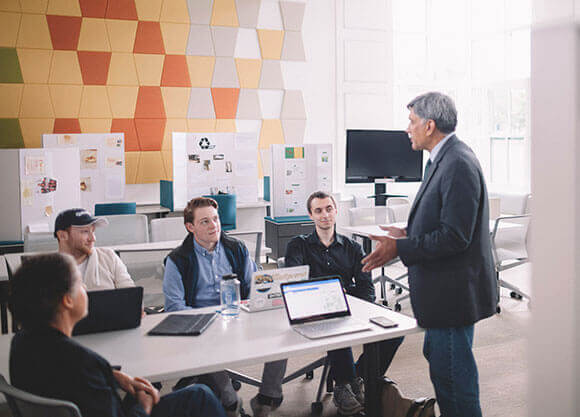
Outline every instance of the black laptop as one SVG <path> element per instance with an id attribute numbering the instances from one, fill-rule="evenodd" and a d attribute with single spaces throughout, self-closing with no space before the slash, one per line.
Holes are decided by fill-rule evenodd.
<path id="1" fill-rule="evenodd" d="M 141 324 L 143 295 L 143 287 L 129 287 L 120 289 L 88 291 L 88 316 L 77 323 L 73 331 L 73 335 L 79 335 L 118 330 L 129 329 L 137 327 Z"/>

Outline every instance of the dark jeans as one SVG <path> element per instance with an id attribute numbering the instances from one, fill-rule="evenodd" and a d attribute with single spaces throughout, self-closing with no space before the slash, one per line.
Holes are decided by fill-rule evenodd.
<path id="1" fill-rule="evenodd" d="M 227 417 L 223 408 L 220 402 L 207 386 L 200 384 L 194 384 L 178 390 L 163 396 L 158 404 L 153 407 L 151 417 L 204 417 L 208 416 L 217 417 Z M 128 394 L 123 401 L 131 403 L 137 401 Z"/>
<path id="2" fill-rule="evenodd" d="M 344 384 L 350 382 L 357 376 L 362 376 L 363 372 L 362 368 L 364 361 L 364 352 L 359 358 L 355 365 L 351 347 L 330 351 L 327 353 L 330 361 L 330 374 L 337 384 Z M 379 342 L 379 349 L 381 374 L 384 374 L 390 365 L 397 350 L 405 338 L 401 337 L 400 338 L 390 339 Z"/>
<path id="3" fill-rule="evenodd" d="M 434 386 L 437 399 L 441 413 L 441 417 L 482 417 L 479 399 L 478 374 L 477 367 L 472 351 L 472 347 L 474 331 L 474 325 L 464 327 L 450 328 L 426 329 L 424 340 L 423 354 L 429 363 L 430 378 Z"/>

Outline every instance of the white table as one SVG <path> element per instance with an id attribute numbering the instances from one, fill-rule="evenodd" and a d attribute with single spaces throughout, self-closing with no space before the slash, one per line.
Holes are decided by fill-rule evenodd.
<path id="1" fill-rule="evenodd" d="M 281 309 L 250 313 L 242 311 L 239 318 L 227 322 L 218 317 L 200 337 L 147 336 L 146 333 L 170 313 L 146 316 L 139 328 L 128 330 L 75 337 L 83 345 L 99 353 L 114 365 L 122 365 L 123 371 L 135 376 L 142 376 L 154 381 L 160 381 L 244 366 L 313 353 L 324 353 L 330 350 L 363 344 L 365 349 L 367 381 L 378 381 L 381 376 L 377 365 L 379 341 L 422 331 L 414 319 L 394 312 L 378 305 L 347 296 L 354 316 L 365 321 L 374 316 L 386 316 L 400 325 L 396 328 L 384 329 L 372 324 L 372 330 L 314 340 L 309 340 L 291 329 L 285 311 Z M 380 393 L 378 384 L 366 384 L 367 416 L 379 415 Z M 1 335 L 0 340 L 0 373 L 8 376 L 9 347 L 12 335 Z M 208 312 L 212 307 L 195 311 L 190 310 L 179 313 Z"/>

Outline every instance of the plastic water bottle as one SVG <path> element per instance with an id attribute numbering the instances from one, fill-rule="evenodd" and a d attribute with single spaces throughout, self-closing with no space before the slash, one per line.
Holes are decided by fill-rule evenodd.
<path id="1" fill-rule="evenodd" d="M 240 305 L 240 284 L 236 274 L 223 275 L 220 285 L 221 307 L 221 314 L 224 319 L 230 319 L 239 317 Z"/>

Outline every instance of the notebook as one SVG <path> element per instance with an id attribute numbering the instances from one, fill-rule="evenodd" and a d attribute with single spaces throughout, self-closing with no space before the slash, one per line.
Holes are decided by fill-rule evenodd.
<path id="1" fill-rule="evenodd" d="M 296 282 L 281 283 L 281 288 L 289 321 L 292 329 L 310 339 L 315 339 L 349 333 L 370 330 L 371 326 L 367 323 L 353 318 L 339 276 L 331 276 Z"/>
<path id="2" fill-rule="evenodd" d="M 108 331 L 128 329 L 137 327 L 141 324 L 143 293 L 143 287 L 129 287 L 120 289 L 88 291 L 88 316 L 77 323 L 73 331 L 73 335 L 81 335 Z"/>
<path id="3" fill-rule="evenodd" d="M 206 330 L 216 317 L 217 313 L 213 311 L 212 313 L 192 314 L 172 314 L 166 317 L 156 326 L 148 332 L 148 335 L 183 336 L 197 336 Z"/>
<path id="4" fill-rule="evenodd" d="M 284 303 L 280 289 L 280 282 L 297 281 L 308 279 L 309 269 L 309 265 L 274 269 L 262 271 L 257 271 L 252 274 L 250 294 L 248 299 L 242 301 L 241 308 L 246 311 L 251 312 L 282 308 Z"/>

